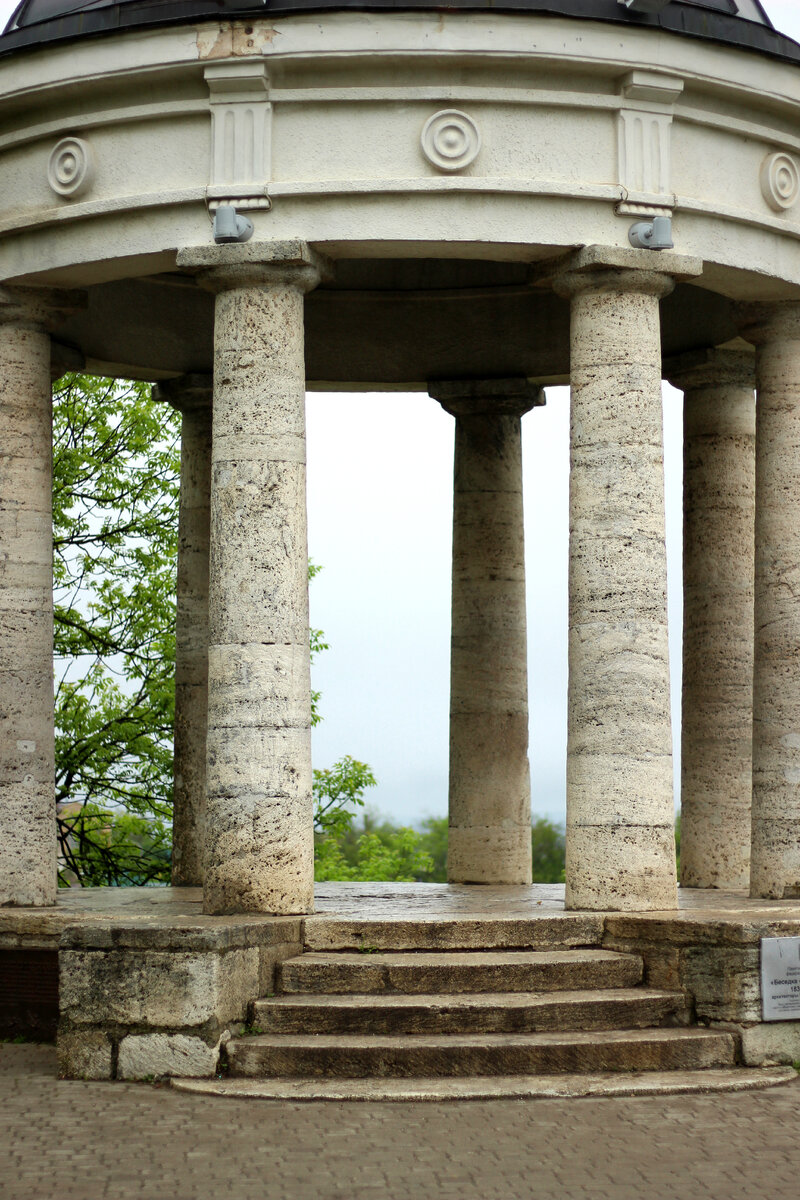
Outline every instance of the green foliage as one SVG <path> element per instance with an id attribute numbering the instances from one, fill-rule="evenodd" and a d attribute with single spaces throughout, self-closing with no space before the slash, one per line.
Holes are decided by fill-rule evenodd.
<path id="1" fill-rule="evenodd" d="M 67 374 L 54 390 L 54 568 L 56 704 L 56 787 L 61 883 L 90 886 L 168 883 L 170 879 L 174 703 L 175 603 L 180 465 L 180 417 L 168 405 L 152 402 L 149 385 Z M 375 779 L 368 766 L 347 756 L 330 768 L 314 771 L 315 830 L 323 836 L 343 833 Z M 311 658 L 328 648 L 321 630 L 310 629 Z M 312 692 L 312 724 L 320 722 L 318 691 Z M 321 568 L 309 562 L 310 580 Z"/>
<path id="2" fill-rule="evenodd" d="M 447 882 L 447 866 L 448 834 L 449 830 L 448 817 L 429 817 L 423 820 L 421 830 L 421 847 L 430 858 L 432 865 L 430 870 L 418 876 L 419 882 Z"/>
<path id="3" fill-rule="evenodd" d="M 342 818 L 326 838 L 318 840 L 316 878 L 320 880 L 447 882 L 448 817 L 425 818 L 419 831 L 399 826 L 369 809 L 360 813 L 358 822 L 353 814 L 339 808 Z M 532 833 L 533 881 L 537 883 L 558 883 L 564 880 L 565 835 L 562 827 L 542 816 L 533 821 Z"/>
<path id="4" fill-rule="evenodd" d="M 180 455 L 179 418 L 168 406 L 151 402 L 149 385 L 69 374 L 57 383 L 54 394 L 54 480 L 53 503 L 56 703 L 56 792 L 62 883 L 93 885 L 168 881 L 172 780 L 172 730 L 174 714 L 174 608 Z"/>
<path id="5" fill-rule="evenodd" d="M 564 882 L 565 852 L 565 832 L 563 828 L 544 817 L 537 817 L 532 824 L 532 883 L 553 883 Z"/>
<path id="6" fill-rule="evenodd" d="M 328 769 L 314 769 L 313 774 L 314 823 L 315 834 L 323 838 L 331 837 L 335 839 L 344 836 L 351 828 L 356 808 L 364 805 L 363 793 L 367 788 L 376 786 L 376 780 L 369 766 L 349 756 L 345 756 Z"/>
<path id="7" fill-rule="evenodd" d="M 421 834 L 410 828 L 398 828 L 387 835 L 376 832 L 365 832 L 356 837 L 354 851 L 346 858 L 341 842 L 333 837 L 324 838 L 318 844 L 316 853 L 315 878 L 319 881 L 399 881 L 412 882 L 432 868 L 432 860 L 420 846 Z"/>
<path id="8" fill-rule="evenodd" d="M 674 833 L 676 853 L 676 865 L 678 878 L 680 879 L 681 845 L 681 813 L 678 812 L 675 818 Z"/>

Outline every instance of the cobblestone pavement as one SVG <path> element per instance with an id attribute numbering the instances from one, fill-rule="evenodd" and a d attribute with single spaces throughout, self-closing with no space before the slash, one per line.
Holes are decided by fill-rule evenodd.
<path id="1" fill-rule="evenodd" d="M 389 1200 L 456 1198 L 460 1200 L 643 1200 L 753 1200 L 796 1200 L 800 1191 L 800 1082 L 765 1091 L 704 1097 L 468 1102 L 445 1104 L 288 1104 L 192 1096 L 149 1084 L 56 1082 L 53 1047 L 0 1045 L 0 1196 L 5 1200 L 281 1200 Z"/>

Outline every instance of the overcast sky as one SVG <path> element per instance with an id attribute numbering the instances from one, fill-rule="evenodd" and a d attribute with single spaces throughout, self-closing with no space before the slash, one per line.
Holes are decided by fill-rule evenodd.
<path id="1" fill-rule="evenodd" d="M 314 733 L 314 765 L 326 766 L 347 752 L 370 763 L 379 781 L 370 803 L 395 820 L 414 824 L 426 816 L 447 813 L 450 591 L 453 419 L 424 394 L 308 395 L 309 547 L 312 558 L 324 568 L 311 587 L 312 623 L 323 628 L 331 647 L 314 667 L 324 720 Z M 565 784 L 568 503 L 568 391 L 549 388 L 546 405 L 522 419 L 528 607 L 531 778 L 533 812 L 563 821 Z M 665 387 L 665 456 L 674 730 L 678 733 L 681 597 L 681 396 Z M 765 0 L 764 6 L 777 28 L 800 40 L 799 0 Z M 17 4 L 0 0 L 0 23 L 4 23 Z"/>

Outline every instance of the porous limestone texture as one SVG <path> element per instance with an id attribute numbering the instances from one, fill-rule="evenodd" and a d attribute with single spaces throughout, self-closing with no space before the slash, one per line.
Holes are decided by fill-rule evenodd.
<path id="1" fill-rule="evenodd" d="M 571 255 L 553 283 L 558 292 L 571 298 L 571 426 L 566 904 L 570 909 L 645 910 L 677 907 L 673 829 L 672 759 L 667 622 L 659 300 L 674 288 L 673 270 L 682 270 L 680 256 L 659 257 L 656 252 L 613 252 L 604 257 L 597 247 Z"/>
<path id="2" fill-rule="evenodd" d="M 436 381 L 428 391 L 456 418 L 455 434 L 452 591 L 448 880 L 453 883 L 524 884 L 531 882 L 530 783 L 528 755 L 527 642 L 522 489 L 521 416 L 544 401 L 542 390 L 523 379 Z"/>
<path id="3" fill-rule="evenodd" d="M 753 355 L 746 352 L 714 350 L 688 354 L 668 364 L 669 381 L 684 391 L 684 508 L 683 585 L 684 597 L 681 784 L 681 884 L 686 887 L 735 889 L 749 887 L 752 768 L 753 607 L 755 468 L 755 368 Z"/>
<path id="4" fill-rule="evenodd" d="M 284 958 L 296 956 L 302 950 L 300 921 L 287 918 L 233 918 L 226 922 L 202 916 L 191 921 L 153 918 L 125 923 L 76 925 L 63 930 L 59 951 L 60 993 L 58 1039 L 60 1072 L 72 1078 L 140 1078 L 145 1076 L 214 1074 L 221 1046 L 231 1029 L 246 1019 L 249 1005 L 259 996 L 274 992 L 276 967 Z"/>
<path id="5" fill-rule="evenodd" d="M 52 410 L 48 294 L 2 288 L 0 292 L 0 905 L 53 905 L 56 893 L 56 836 L 54 783 L 52 537 Z"/>
<path id="6" fill-rule="evenodd" d="M 136 1080 L 165 1075 L 195 1078 L 213 1076 L 219 1061 L 220 1043 L 208 1045 L 200 1038 L 177 1034 L 156 1033 L 139 1035 L 133 1034 L 122 1039 L 119 1048 L 117 1074 L 118 1079 Z"/>
<path id="7" fill-rule="evenodd" d="M 800 1022 L 792 1021 L 771 1023 L 763 1023 L 741 1030 L 741 1043 L 742 1061 L 749 1066 L 769 1066 L 794 1063 L 800 1061 Z"/>
<path id="8" fill-rule="evenodd" d="M 797 505 L 800 494 L 800 304 L 751 305 L 742 310 L 742 335 L 756 345 L 756 382 L 757 386 L 753 730 L 753 782 L 751 826 L 751 893 L 752 897 L 800 898 L 800 528 Z"/>
<path id="9" fill-rule="evenodd" d="M 313 253 L 302 243 L 251 244 L 189 248 L 179 253 L 178 265 L 201 272 L 200 281 L 216 292 L 211 503 L 207 779 L 204 903 L 206 913 L 305 913 L 313 910 L 313 832 L 310 742 L 310 679 L 305 478 L 305 400 L 303 294 L 320 280 Z"/>
<path id="10" fill-rule="evenodd" d="M 176 631 L 174 757 L 174 789 L 172 883 L 176 886 L 202 886 L 205 819 L 207 721 L 208 717 L 208 609 L 212 417 L 212 381 L 210 376 L 190 375 L 161 384 L 154 391 L 154 398 L 168 402 L 181 413 L 181 462 Z"/>

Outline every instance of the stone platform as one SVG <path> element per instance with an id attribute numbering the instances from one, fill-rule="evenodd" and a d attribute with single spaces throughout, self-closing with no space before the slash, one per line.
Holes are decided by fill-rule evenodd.
<path id="1" fill-rule="evenodd" d="M 760 989 L 760 939 L 765 936 L 800 936 L 800 901 L 765 902 L 732 892 L 681 890 L 679 911 L 637 914 L 565 912 L 562 886 L 502 887 L 426 884 L 318 884 L 315 915 L 304 917 L 204 916 L 199 888 L 63 889 L 53 909 L 0 909 L 0 963 L 35 963 L 29 993 L 47 964 L 59 970 L 58 1040 L 61 1072 L 69 1077 L 132 1078 L 154 1075 L 213 1076 L 227 1038 L 246 1021 L 253 1001 L 272 992 L 277 965 L 306 951 L 469 951 L 592 947 L 641 955 L 646 986 L 684 992 L 697 1024 L 728 1029 L 737 1035 L 742 1063 L 749 1066 L 789 1063 L 800 1058 L 800 1022 L 762 1022 Z M 25 1000 L 3 995 L 4 1034 L 42 1032 L 43 1026 L 25 1029 Z"/>

